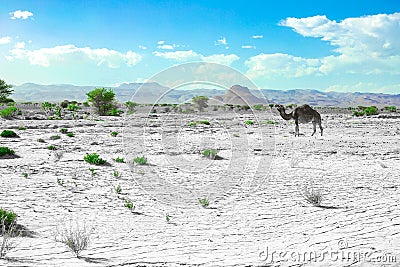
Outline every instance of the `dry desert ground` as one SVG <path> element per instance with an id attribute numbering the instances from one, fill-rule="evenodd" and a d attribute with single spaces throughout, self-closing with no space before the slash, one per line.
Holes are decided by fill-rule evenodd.
<path id="1" fill-rule="evenodd" d="M 107 117 L 72 120 L 0 120 L 0 129 L 14 130 L 20 138 L 0 138 L 0 145 L 12 148 L 19 157 L 11 159 L 0 159 L 0 207 L 18 213 L 18 223 L 30 231 L 29 235 L 12 238 L 16 245 L 0 262 L 4 266 L 400 266 L 400 117 L 384 118 L 378 116 L 355 118 L 349 113 L 327 109 L 322 111 L 324 134 L 311 137 L 312 124 L 300 125 L 301 137 L 293 137 L 294 125 L 281 119 L 276 111 L 238 112 L 222 111 L 188 114 L 138 112 L 123 117 Z M 64 243 L 54 240 L 65 229 L 80 229 L 91 233 L 89 246 L 77 258 Z M 97 153 L 109 164 L 97 166 L 83 161 L 86 153 Z M 216 149 L 221 159 L 215 160 L 202 156 L 204 149 Z M 304 196 L 309 194 L 321 196 L 323 201 L 318 205 L 307 202 Z M 146 165 L 132 164 L 133 158 L 143 156 L 148 160 Z M 211 125 L 198 123 L 190 127 L 188 123 L 207 119 Z M 65 127 L 75 135 L 70 137 L 58 131 Z M 203 208 L 199 201 L 205 197 L 210 204 Z M 126 163 L 115 162 L 116 157 L 124 158 Z M 125 207 L 129 200 L 133 205 L 132 209 Z M 61 139 L 51 140 L 52 135 L 59 135 Z M 57 150 L 48 150 L 49 145 L 55 146 Z M 253 120 L 253 125 L 244 124 L 248 120 Z M 118 136 L 111 136 L 112 131 L 118 132 Z M 346 259 L 341 256 L 356 255 Z"/>

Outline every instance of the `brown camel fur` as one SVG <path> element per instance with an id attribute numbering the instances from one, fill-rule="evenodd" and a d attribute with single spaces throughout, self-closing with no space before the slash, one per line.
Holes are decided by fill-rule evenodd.
<path id="1" fill-rule="evenodd" d="M 275 105 L 280 114 L 283 119 L 288 120 L 294 119 L 295 121 L 295 136 L 299 136 L 299 123 L 307 123 L 312 122 L 313 124 L 313 132 L 312 137 L 316 132 L 316 125 L 318 124 L 320 129 L 321 135 L 321 137 L 323 133 L 323 129 L 321 123 L 321 117 L 319 113 L 308 105 L 306 104 L 295 108 L 292 112 L 287 114 L 285 111 L 285 107 L 282 105 L 276 104 L 278 105 Z"/>

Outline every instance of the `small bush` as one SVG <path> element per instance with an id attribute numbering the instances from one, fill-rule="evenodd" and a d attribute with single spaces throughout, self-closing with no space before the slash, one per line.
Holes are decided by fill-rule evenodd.
<path id="1" fill-rule="evenodd" d="M 12 225 L 12 224 L 16 222 L 17 216 L 14 212 L 5 210 L 5 209 L 0 208 L 0 222 L 4 222 L 5 227 L 7 228 Z"/>
<path id="2" fill-rule="evenodd" d="M 385 109 L 384 110 L 391 112 L 396 112 L 397 110 L 396 106 L 387 106 L 383 108 Z"/>
<path id="3" fill-rule="evenodd" d="M 17 115 L 18 111 L 18 109 L 12 106 L 7 108 L 6 108 L 0 111 L 0 116 L 5 119 L 9 119 L 15 117 Z"/>
<path id="4" fill-rule="evenodd" d="M 302 194 L 305 200 L 309 203 L 315 206 L 321 206 L 321 203 L 323 199 L 321 192 L 312 188 L 305 187 L 303 190 Z"/>
<path id="5" fill-rule="evenodd" d="M 26 130 L 26 127 L 22 126 L 21 126 L 17 129 L 20 130 Z"/>
<path id="6" fill-rule="evenodd" d="M 252 125 L 255 123 L 253 122 L 254 121 L 249 120 L 245 121 L 245 124 L 248 125 Z"/>
<path id="7" fill-rule="evenodd" d="M 363 111 L 354 111 L 352 115 L 357 117 L 361 117 L 365 115 L 365 112 Z"/>
<path id="8" fill-rule="evenodd" d="M 116 194 L 120 194 L 122 191 L 122 189 L 120 185 L 118 185 L 114 187 L 114 190 Z"/>
<path id="9" fill-rule="evenodd" d="M 118 157 L 114 160 L 118 163 L 125 163 L 125 162 L 124 158 L 120 158 Z"/>
<path id="10" fill-rule="evenodd" d="M 14 155 L 15 153 L 15 152 L 7 147 L 0 147 L 0 157 L 8 155 Z"/>
<path id="11" fill-rule="evenodd" d="M 112 133 L 111 131 L 111 136 L 116 137 L 119 133 L 114 131 Z"/>
<path id="12" fill-rule="evenodd" d="M 47 147 L 49 150 L 56 150 L 57 148 L 53 145 L 51 145 Z"/>
<path id="13" fill-rule="evenodd" d="M 201 199 L 198 199 L 199 202 L 202 207 L 204 207 L 204 208 L 209 206 L 209 201 L 205 196 Z"/>
<path id="14" fill-rule="evenodd" d="M 265 107 L 261 104 L 257 104 L 252 107 L 256 110 L 263 110 L 264 108 Z"/>
<path id="15" fill-rule="evenodd" d="M 65 134 L 69 137 L 74 137 L 75 136 L 74 133 L 70 132 L 68 132 Z"/>
<path id="16" fill-rule="evenodd" d="M 202 120 L 198 122 L 199 124 L 210 125 L 210 122 L 207 120 Z"/>
<path id="17" fill-rule="evenodd" d="M 204 156 L 211 159 L 215 159 L 217 155 L 217 150 L 213 149 L 207 149 L 203 151 L 202 154 Z"/>
<path id="18" fill-rule="evenodd" d="M 133 204 L 131 200 L 127 199 L 125 199 L 125 203 L 124 206 L 130 210 L 132 210 L 130 211 L 134 210 L 135 206 Z"/>
<path id="19" fill-rule="evenodd" d="M 195 122 L 190 122 L 188 125 L 188 126 L 193 127 L 197 125 L 197 123 Z"/>
<path id="20" fill-rule="evenodd" d="M 61 136 L 57 135 L 54 135 L 49 138 L 52 140 L 56 140 L 61 139 Z"/>
<path id="21" fill-rule="evenodd" d="M 272 125 L 279 124 L 279 122 L 269 120 L 264 123 L 266 124 L 271 124 Z"/>
<path id="22" fill-rule="evenodd" d="M 106 115 L 111 116 L 120 116 L 121 112 L 122 114 L 123 112 L 124 111 L 120 110 L 114 108 L 112 109 L 106 113 Z"/>
<path id="23" fill-rule="evenodd" d="M 45 143 L 46 142 L 43 138 L 39 138 L 37 141 L 41 143 Z"/>
<path id="24" fill-rule="evenodd" d="M 72 103 L 67 106 L 67 110 L 71 111 L 75 111 L 81 108 L 77 105 L 78 104 Z"/>
<path id="25" fill-rule="evenodd" d="M 1 134 L 0 135 L 2 137 L 9 138 L 18 137 L 18 136 L 14 131 L 10 130 L 3 130 Z"/>
<path id="26" fill-rule="evenodd" d="M 141 157 L 137 157 L 133 159 L 133 162 L 136 163 L 140 165 L 146 165 L 147 163 L 147 159 L 143 156 Z"/>
<path id="27" fill-rule="evenodd" d="M 55 235 L 55 241 L 60 242 L 64 244 L 79 258 L 80 253 L 84 250 L 86 250 L 90 243 L 90 239 L 93 229 L 88 230 L 85 225 L 82 228 L 77 225 L 74 229 L 71 224 L 69 227 L 63 226 L 65 228 L 61 229 L 57 228 Z"/>
<path id="28" fill-rule="evenodd" d="M 66 128 L 61 128 L 59 131 L 63 134 L 67 134 L 68 133 L 68 129 Z"/>
<path id="29" fill-rule="evenodd" d="M 85 161 L 91 164 L 98 165 L 102 165 L 106 163 L 106 160 L 103 159 L 99 157 L 100 156 L 96 153 L 91 153 L 93 154 L 86 154 L 86 156 L 84 158 Z"/>

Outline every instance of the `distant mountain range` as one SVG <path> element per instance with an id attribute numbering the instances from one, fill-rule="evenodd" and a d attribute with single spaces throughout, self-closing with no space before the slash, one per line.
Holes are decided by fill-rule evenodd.
<path id="1" fill-rule="evenodd" d="M 190 101 L 193 96 L 202 95 L 212 98 L 210 104 L 224 103 L 237 104 L 249 104 L 266 103 L 265 99 L 269 103 L 292 104 L 290 103 L 300 104 L 307 103 L 313 106 L 331 106 L 344 107 L 361 105 L 366 106 L 374 105 L 379 107 L 393 105 L 400 106 L 400 94 L 354 93 L 324 92 L 316 90 L 299 89 L 287 90 L 273 90 L 269 89 L 251 90 L 245 87 L 238 85 L 233 85 L 229 90 L 211 89 L 172 90 L 157 83 L 126 83 L 116 87 L 110 87 L 115 91 L 117 100 L 123 102 L 130 100 L 140 103 L 182 103 Z M 14 93 L 11 97 L 17 101 L 29 101 L 33 102 L 48 101 L 62 101 L 66 99 L 71 100 L 83 101 L 87 100 L 86 93 L 99 86 L 77 86 L 65 84 L 55 85 L 43 85 L 32 83 L 26 83 L 18 86 L 14 86 Z"/>

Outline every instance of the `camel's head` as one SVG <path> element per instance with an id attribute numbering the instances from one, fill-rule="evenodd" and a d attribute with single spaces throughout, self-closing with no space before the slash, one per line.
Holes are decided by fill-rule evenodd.
<path id="1" fill-rule="evenodd" d="M 276 104 L 275 106 L 279 112 L 283 112 L 282 111 L 284 112 L 285 110 L 284 106 L 279 104 Z"/>

